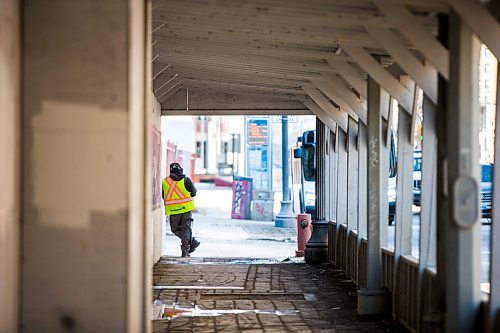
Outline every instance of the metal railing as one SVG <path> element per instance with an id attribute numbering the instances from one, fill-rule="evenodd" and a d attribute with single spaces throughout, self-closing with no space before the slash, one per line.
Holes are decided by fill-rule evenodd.
<path id="1" fill-rule="evenodd" d="M 338 227 L 337 246 L 336 266 L 341 269 L 345 271 L 346 271 L 347 265 L 346 266 L 347 260 L 346 256 L 347 242 L 347 226 L 342 224 Z"/>
<path id="2" fill-rule="evenodd" d="M 346 272 L 347 276 L 351 278 L 356 284 L 358 280 L 358 234 L 354 231 L 350 231 L 348 237 L 347 242 L 346 265 Z"/>
<path id="3" fill-rule="evenodd" d="M 395 296 L 396 294 L 394 308 L 397 318 L 410 329 L 417 329 L 419 325 L 418 321 L 419 313 L 418 307 L 420 287 L 419 284 L 419 266 L 418 261 L 416 258 L 409 256 L 401 256 L 399 262 L 396 283 Z"/>
<path id="4" fill-rule="evenodd" d="M 394 291 L 394 252 L 386 248 L 382 248 L 382 286 L 386 288 L 390 292 Z"/>
<path id="5" fill-rule="evenodd" d="M 394 294 L 392 308 L 392 312 L 396 318 L 410 330 L 433 333 L 442 330 L 438 319 L 432 317 L 435 312 L 436 272 L 430 269 L 424 270 L 422 279 L 419 278 L 419 260 L 411 256 L 400 256 L 398 264 L 396 266 L 394 252 L 386 248 L 382 248 L 382 286 L 390 292 Z M 329 226 L 328 249 L 329 260 L 335 263 L 337 267 L 343 270 L 359 288 L 366 287 L 367 245 L 367 239 L 359 239 L 356 231 L 347 232 L 346 226 L 340 225 L 337 233 L 337 226 L 335 222 L 330 222 Z M 397 266 L 398 273 L 394 272 Z"/>
<path id="6" fill-rule="evenodd" d="M 328 260 L 333 263 L 335 263 L 335 258 L 336 240 L 337 236 L 336 227 L 336 222 L 330 221 L 329 220 L 328 229 Z"/>
<path id="7" fill-rule="evenodd" d="M 358 279 L 357 283 L 358 287 L 366 287 L 367 283 L 367 253 L 368 243 L 366 239 L 361 239 L 360 244 L 359 242 L 358 261 Z"/>

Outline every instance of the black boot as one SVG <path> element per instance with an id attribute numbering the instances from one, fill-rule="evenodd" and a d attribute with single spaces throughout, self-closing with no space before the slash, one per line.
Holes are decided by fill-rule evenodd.
<path id="1" fill-rule="evenodd" d="M 189 252 L 186 250 L 182 250 L 182 254 L 181 257 L 183 258 L 190 257 Z"/>
<path id="2" fill-rule="evenodd" d="M 201 242 L 198 241 L 193 237 L 190 244 L 190 248 L 188 252 L 190 253 L 194 252 L 201 243 Z"/>

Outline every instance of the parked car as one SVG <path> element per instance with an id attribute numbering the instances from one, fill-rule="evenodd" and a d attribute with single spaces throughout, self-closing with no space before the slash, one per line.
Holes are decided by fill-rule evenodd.
<path id="1" fill-rule="evenodd" d="M 421 198 L 421 176 L 422 156 L 422 152 L 420 151 L 415 151 L 414 153 L 413 182 L 413 204 L 417 206 L 420 206 Z"/>
<path id="2" fill-rule="evenodd" d="M 389 212 L 389 226 L 390 224 L 391 226 L 395 219 L 396 209 L 396 192 L 397 194 L 396 185 L 396 181 L 397 177 L 395 175 L 394 177 L 390 177 L 388 183 L 388 191 L 387 196 L 388 194 Z"/>
<path id="3" fill-rule="evenodd" d="M 481 218 L 491 218 L 492 210 L 492 178 L 493 164 L 481 164 L 481 194 L 480 198 Z"/>

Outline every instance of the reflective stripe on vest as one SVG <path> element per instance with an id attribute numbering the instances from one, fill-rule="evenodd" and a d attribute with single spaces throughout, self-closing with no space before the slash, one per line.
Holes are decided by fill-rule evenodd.
<path id="1" fill-rule="evenodd" d="M 166 196 L 164 197 L 165 213 L 166 215 L 179 214 L 190 211 L 194 209 L 194 203 L 193 199 L 190 194 L 185 187 L 185 182 L 184 178 L 179 181 L 175 181 L 169 177 L 168 177 L 163 180 L 163 191 Z"/>

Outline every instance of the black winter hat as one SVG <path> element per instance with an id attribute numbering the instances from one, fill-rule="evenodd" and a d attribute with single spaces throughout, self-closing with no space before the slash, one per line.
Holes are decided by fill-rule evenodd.
<path id="1" fill-rule="evenodd" d="M 170 173 L 182 174 L 183 172 L 183 170 L 179 163 L 178 163 L 175 162 L 170 164 Z"/>

